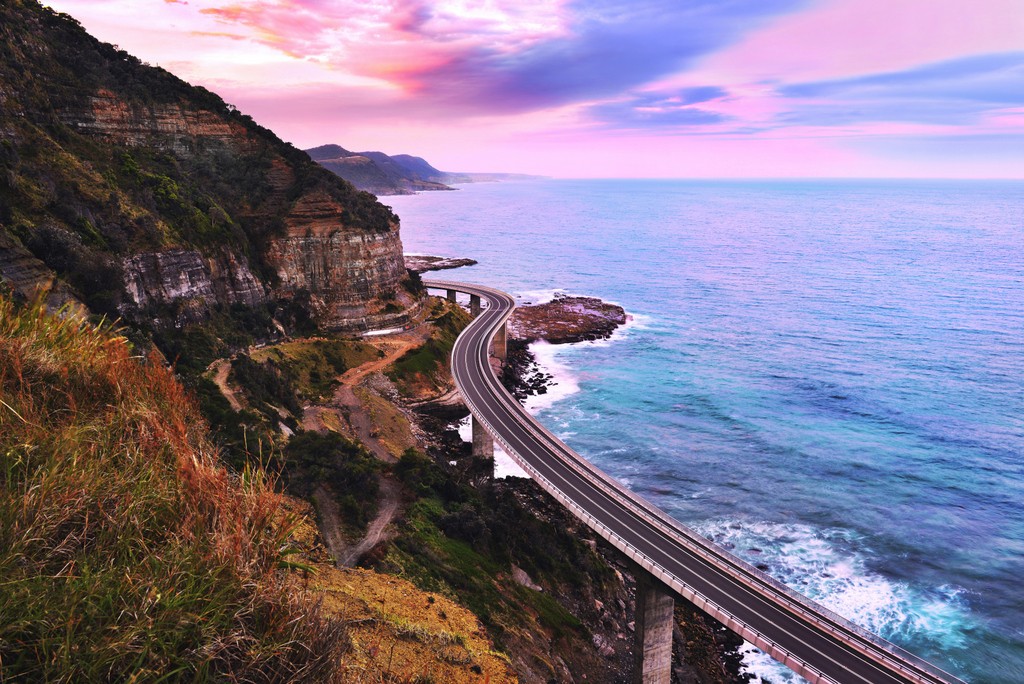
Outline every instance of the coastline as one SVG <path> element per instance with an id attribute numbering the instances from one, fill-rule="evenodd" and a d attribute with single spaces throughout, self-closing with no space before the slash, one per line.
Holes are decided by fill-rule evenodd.
<path id="1" fill-rule="evenodd" d="M 675 610 L 675 628 L 673 639 L 674 682 L 690 681 L 801 684 L 803 680 L 731 632 L 727 628 L 686 601 L 677 600 Z M 502 381 L 531 414 L 535 415 L 581 391 L 579 380 L 572 367 L 564 358 L 564 353 L 590 346 L 604 346 L 621 342 L 634 330 L 648 323 L 649 317 L 626 314 L 623 323 L 616 325 L 608 334 L 595 339 L 581 339 L 568 342 L 551 342 L 545 339 L 529 341 L 521 338 L 511 338 L 507 365 L 512 371 Z M 513 476 L 530 477 L 495 443 L 494 478 L 498 479 Z M 472 438 L 468 418 L 459 430 L 464 440 Z M 716 672 L 713 679 L 692 679 L 695 671 Z M 617 554 L 612 551 L 606 560 L 614 567 Z M 789 673 L 794 678 L 784 679 Z"/>

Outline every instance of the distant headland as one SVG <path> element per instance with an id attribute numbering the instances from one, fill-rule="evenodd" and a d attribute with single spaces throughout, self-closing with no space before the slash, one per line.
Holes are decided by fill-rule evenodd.
<path id="1" fill-rule="evenodd" d="M 500 173 L 448 172 L 438 170 L 423 158 L 405 154 L 391 155 L 376 151 L 352 152 L 336 144 L 327 144 L 305 150 L 311 158 L 325 168 L 354 185 L 357 189 L 367 191 L 377 195 L 393 195 L 412 194 L 423 191 L 454 190 L 453 184 L 533 179 L 542 177 L 524 174 Z"/>

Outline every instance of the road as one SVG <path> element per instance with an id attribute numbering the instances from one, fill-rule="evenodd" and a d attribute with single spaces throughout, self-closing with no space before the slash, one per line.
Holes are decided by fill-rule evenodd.
<path id="1" fill-rule="evenodd" d="M 533 419 L 496 379 L 488 361 L 491 340 L 515 308 L 511 295 L 490 288 L 447 281 L 424 281 L 429 289 L 449 289 L 480 296 L 487 306 L 457 340 L 452 353 L 452 369 L 456 385 L 473 414 L 512 457 L 545 489 L 590 527 L 682 597 L 690 601 L 794 671 L 814 683 L 951 683 L 961 681 L 795 592 L 686 527 L 625 488 L 577 454 Z"/>

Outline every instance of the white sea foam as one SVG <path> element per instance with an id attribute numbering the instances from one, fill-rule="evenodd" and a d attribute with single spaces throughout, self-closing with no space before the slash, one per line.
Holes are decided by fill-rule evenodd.
<path id="1" fill-rule="evenodd" d="M 746 560 L 767 569 L 768 574 L 851 621 L 885 638 L 900 641 L 930 641 L 944 648 L 964 647 L 971 619 L 961 589 L 946 586 L 923 590 L 890 579 L 870 569 L 864 552 L 857 550 L 857 538 L 849 530 L 817 529 L 807 525 L 760 522 L 753 523 L 718 520 L 696 525 L 697 530 Z M 796 683 L 805 681 L 750 645 L 744 652 L 744 668 L 762 681 Z"/>
<path id="2" fill-rule="evenodd" d="M 518 301 L 518 305 L 534 305 L 547 303 L 553 300 L 558 296 L 564 296 L 567 294 L 564 290 L 556 289 L 543 289 L 539 290 L 530 290 L 519 293 L 516 297 Z"/>
<path id="3" fill-rule="evenodd" d="M 601 347 L 608 346 L 632 335 L 633 333 L 650 328 L 655 320 L 655 317 L 644 314 L 631 314 L 627 313 L 627 319 L 625 323 L 617 327 L 608 338 L 579 343 L 580 344 L 588 344 Z"/>
<path id="4" fill-rule="evenodd" d="M 772 658 L 765 653 L 748 642 L 744 642 L 740 650 L 743 657 L 743 671 L 753 676 L 753 679 L 749 680 L 752 684 L 810 684 L 805 679 Z"/>
<path id="5" fill-rule="evenodd" d="M 525 406 L 528 411 L 534 414 L 579 391 L 579 384 L 568 365 L 559 357 L 564 352 L 559 347 L 565 347 L 569 345 L 553 345 L 543 340 L 530 344 L 530 349 L 538 365 L 542 371 L 552 376 L 552 380 L 544 394 L 531 395 L 526 399 Z"/>

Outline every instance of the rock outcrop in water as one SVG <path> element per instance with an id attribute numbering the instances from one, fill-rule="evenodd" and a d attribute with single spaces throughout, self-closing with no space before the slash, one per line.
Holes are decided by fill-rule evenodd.
<path id="1" fill-rule="evenodd" d="M 405 255 L 405 266 L 408 270 L 422 273 L 430 271 L 453 269 L 477 264 L 477 260 L 466 258 L 456 258 L 436 256 L 418 255 Z"/>
<path id="2" fill-rule="evenodd" d="M 401 320 L 420 306 L 401 284 L 405 272 L 397 217 L 371 195 L 353 188 L 207 90 L 190 85 L 88 35 L 75 20 L 28 0 L 11 0 L 0 7 L 0 276 L 13 290 L 27 296 L 38 286 L 49 287 L 54 303 L 77 298 L 94 311 L 145 325 L 189 325 L 234 307 L 276 311 L 300 309 L 322 329 L 357 330 Z"/>
<path id="3" fill-rule="evenodd" d="M 547 303 L 517 307 L 509 322 L 509 337 L 530 342 L 542 339 L 554 344 L 591 341 L 610 337 L 614 330 L 627 322 L 628 318 L 623 307 L 592 297 L 560 295 Z"/>

